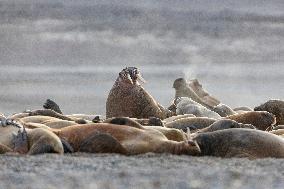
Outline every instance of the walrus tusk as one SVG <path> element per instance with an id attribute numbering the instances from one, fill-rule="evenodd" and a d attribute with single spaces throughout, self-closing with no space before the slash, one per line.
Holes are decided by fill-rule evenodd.
<path id="1" fill-rule="evenodd" d="M 138 73 L 137 76 L 138 81 L 142 83 L 146 83 L 146 80 L 144 79 L 140 73 Z"/>

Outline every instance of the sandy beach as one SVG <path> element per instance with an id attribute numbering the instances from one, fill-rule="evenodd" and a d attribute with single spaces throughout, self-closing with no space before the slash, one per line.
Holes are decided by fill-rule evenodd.
<path id="1" fill-rule="evenodd" d="M 279 189 L 283 188 L 284 180 L 284 160 L 280 159 L 261 159 L 252 161 L 247 159 L 225 159 L 213 157 L 202 157 L 180 156 L 165 154 L 148 154 L 128 157 L 114 154 L 79 154 L 60 156 L 61 155 L 44 154 L 44 155 L 16 157 L 18 156 L 4 155 L 0 156 L 0 188 L 27 188 L 31 189 L 46 188 L 52 189 L 63 188 L 79 188 L 94 189 L 98 188 L 113 189 L 136 188 L 134 189 L 151 188 L 176 188 L 180 189 L 191 188 L 202 189 L 211 188 L 222 189 L 228 188 L 235 189 L 239 188 L 250 189 L 266 189 L 268 188 Z"/>

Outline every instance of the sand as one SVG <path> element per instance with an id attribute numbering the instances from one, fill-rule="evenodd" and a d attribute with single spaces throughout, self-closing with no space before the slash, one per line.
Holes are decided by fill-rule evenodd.
<path id="1" fill-rule="evenodd" d="M 26 156 L 4 155 L 0 155 L 0 188 L 36 188 L 88 188 L 92 189 L 101 188 L 119 188 L 123 189 L 130 188 L 170 188 L 219 188 L 258 188 L 256 189 L 265 188 L 283 188 L 284 180 L 284 159 L 274 159 L 270 158 L 255 160 L 250 160 L 242 158 L 225 159 L 213 157 L 202 157 L 180 156 L 165 154 L 147 154 L 135 156 L 124 156 L 113 154 L 87 154 L 78 153 L 70 155 L 63 155 L 48 154 L 33 156 Z"/>

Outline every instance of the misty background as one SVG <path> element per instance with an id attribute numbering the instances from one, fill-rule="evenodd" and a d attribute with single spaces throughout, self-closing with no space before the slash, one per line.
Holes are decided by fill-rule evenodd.
<path id="1" fill-rule="evenodd" d="M 270 99 L 283 99 L 284 93 L 284 0 L 238 0 L 165 0 L 99 1 L 81 0 L 80 2 L 68 0 L 7 0 L 0 2 L 0 112 L 7 114 L 18 112 L 28 109 L 39 109 L 47 98 L 53 99 L 61 106 L 64 113 L 82 113 L 105 114 L 105 103 L 108 93 L 119 73 L 125 66 L 135 66 L 139 68 L 147 83 L 143 85 L 155 99 L 165 106 L 169 105 L 174 96 L 173 81 L 180 76 L 189 79 L 197 78 L 208 92 L 218 98 L 221 102 L 233 107 L 244 106 L 253 107 Z"/>

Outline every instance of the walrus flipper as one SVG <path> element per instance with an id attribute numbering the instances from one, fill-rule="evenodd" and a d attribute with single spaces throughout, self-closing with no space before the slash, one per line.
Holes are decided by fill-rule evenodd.
<path id="1" fill-rule="evenodd" d="M 63 145 L 64 153 L 73 153 L 74 151 L 73 147 L 70 145 L 68 141 L 62 138 L 60 138 L 62 145 Z"/>
<path id="2" fill-rule="evenodd" d="M 13 150 L 5 145 L 1 144 L 0 145 L 0 154 L 3 154 L 9 152 L 13 152 Z"/>
<path id="3" fill-rule="evenodd" d="M 49 109 L 54 111 L 60 114 L 63 114 L 58 104 L 53 101 L 49 99 L 47 99 L 43 105 L 44 110 L 45 109 Z"/>
<path id="4" fill-rule="evenodd" d="M 93 133 L 95 134 L 85 139 L 81 144 L 79 150 L 80 152 L 97 153 L 114 153 L 127 154 L 127 150 L 119 143 L 117 139 L 116 139 L 110 135 L 105 133 Z"/>

